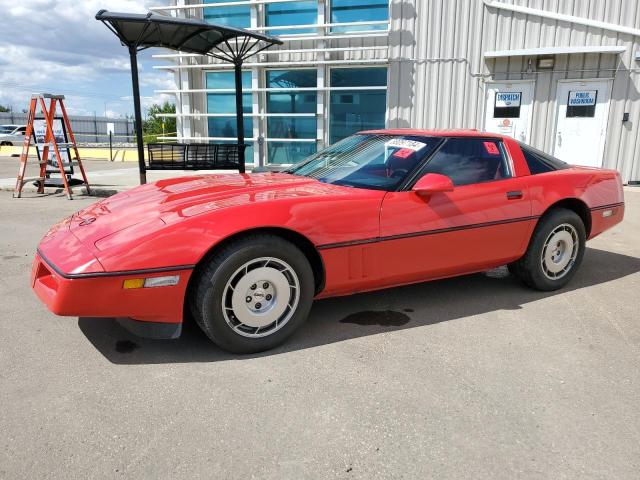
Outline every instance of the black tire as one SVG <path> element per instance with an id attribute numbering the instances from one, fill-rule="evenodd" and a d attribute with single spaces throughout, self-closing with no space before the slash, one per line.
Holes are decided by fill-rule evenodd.
<path id="1" fill-rule="evenodd" d="M 196 321 L 208 337 L 220 347 L 230 352 L 243 354 L 254 353 L 274 348 L 280 344 L 305 322 L 313 301 L 315 285 L 313 273 L 309 262 L 303 253 L 293 244 L 277 236 L 264 234 L 257 234 L 244 237 L 224 247 L 213 255 L 199 272 L 190 300 L 192 313 Z M 297 280 L 299 284 L 299 293 L 293 294 L 295 288 L 281 289 L 284 293 L 279 297 L 273 289 L 273 299 L 274 309 L 278 304 L 278 299 L 286 298 L 287 309 L 282 318 L 280 327 L 271 325 L 272 333 L 267 330 L 260 332 L 260 327 L 250 327 L 240 322 L 233 307 L 229 300 L 234 296 L 235 288 L 230 288 L 228 284 L 238 286 L 245 276 L 250 279 L 249 274 L 252 270 L 245 272 L 244 267 L 249 262 L 259 262 L 250 268 L 274 268 L 278 270 L 283 265 L 290 267 L 290 270 L 281 270 L 282 275 L 292 284 Z M 263 267 L 261 258 L 275 258 L 275 263 L 268 263 Z M 242 315 L 259 314 L 247 307 L 247 311 L 238 312 Z M 293 298 L 297 294 L 297 306 L 290 308 L 289 304 L 294 303 Z M 262 290 L 262 296 L 266 299 L 265 292 L 270 290 Z M 259 302 L 250 306 L 261 306 Z M 255 316 L 251 318 L 262 320 Z"/>
<path id="2" fill-rule="evenodd" d="M 13 146 L 12 142 L 6 141 L 0 143 L 0 146 Z"/>
<path id="3" fill-rule="evenodd" d="M 573 211 L 562 208 L 556 208 L 546 213 L 539 221 L 532 235 L 527 251 L 521 259 L 508 265 L 509 271 L 517 277 L 525 284 L 532 288 L 543 291 L 552 291 L 564 287 L 574 276 L 582 261 L 585 252 L 586 236 L 585 226 L 581 218 Z M 577 250 L 567 258 L 569 262 L 563 271 L 551 273 L 545 266 L 551 263 L 543 260 L 543 255 L 547 254 L 545 247 L 547 240 L 552 240 L 552 234 L 565 230 L 573 237 L 574 233 L 576 237 L 574 244 Z M 549 278 L 555 274 L 559 275 L 558 278 Z M 565 226 L 571 226 L 573 229 Z"/>

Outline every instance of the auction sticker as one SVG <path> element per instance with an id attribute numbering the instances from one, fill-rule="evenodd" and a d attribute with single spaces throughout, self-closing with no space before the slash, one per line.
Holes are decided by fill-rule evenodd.
<path id="1" fill-rule="evenodd" d="M 390 141 L 385 144 L 386 147 L 391 148 L 409 149 L 415 152 L 420 150 L 428 144 L 415 140 L 404 139 L 398 138 L 400 139 L 394 139 Z"/>

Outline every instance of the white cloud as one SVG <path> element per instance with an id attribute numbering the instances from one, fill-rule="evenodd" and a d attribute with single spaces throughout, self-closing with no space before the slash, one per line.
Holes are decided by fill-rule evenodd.
<path id="1" fill-rule="evenodd" d="M 158 2 L 153 0 L 111 0 L 106 3 L 102 0 L 0 0 L 0 9 L 3 13 L 2 30 L 0 41 L 0 103 L 13 105 L 17 110 L 26 107 L 30 93 L 44 91 L 66 94 L 68 98 L 67 105 L 69 111 L 88 112 L 109 110 L 121 113 L 132 112 L 131 102 L 121 102 L 120 97 L 131 92 L 129 58 L 126 50 L 112 33 L 102 23 L 95 20 L 95 14 L 107 4 L 110 11 L 133 12 L 146 12 L 149 6 Z M 145 68 L 145 62 L 150 60 L 150 52 L 140 56 L 141 85 L 144 96 L 150 96 L 154 89 L 173 88 L 172 77 L 164 72 L 158 72 Z M 108 109 L 103 106 L 104 102 L 108 103 Z"/>

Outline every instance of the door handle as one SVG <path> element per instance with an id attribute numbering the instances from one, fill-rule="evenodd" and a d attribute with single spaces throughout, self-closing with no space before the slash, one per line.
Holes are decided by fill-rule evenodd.
<path id="1" fill-rule="evenodd" d="M 562 132 L 558 132 L 557 135 L 557 143 L 558 147 L 561 147 L 562 145 Z"/>
<path id="2" fill-rule="evenodd" d="M 506 193 L 506 195 L 508 200 L 521 199 L 523 198 L 523 192 L 521 191 L 510 191 Z"/>

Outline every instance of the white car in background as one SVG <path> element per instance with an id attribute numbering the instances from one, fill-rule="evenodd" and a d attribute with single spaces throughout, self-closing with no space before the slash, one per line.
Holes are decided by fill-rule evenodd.
<path id="1" fill-rule="evenodd" d="M 23 142 L 26 130 L 26 126 L 22 125 L 15 125 L 10 124 L 6 125 L 0 125 L 0 146 L 8 146 L 19 145 Z"/>

